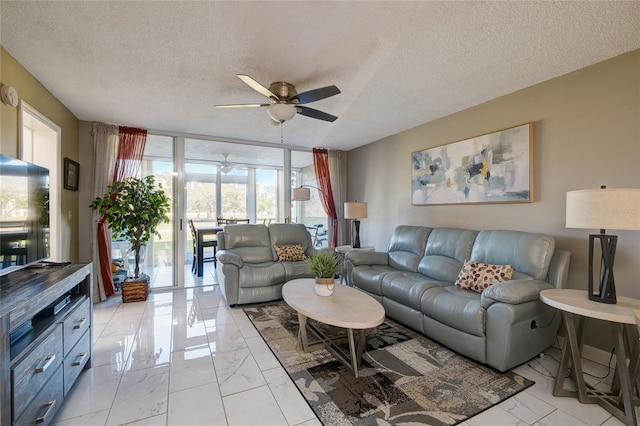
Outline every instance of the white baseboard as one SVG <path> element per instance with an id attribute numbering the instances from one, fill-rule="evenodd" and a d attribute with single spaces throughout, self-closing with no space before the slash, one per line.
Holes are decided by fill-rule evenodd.
<path id="1" fill-rule="evenodd" d="M 611 361 L 611 368 L 615 368 L 616 364 L 615 356 L 611 359 L 611 353 L 595 347 L 584 344 L 582 351 L 582 358 L 586 359 L 604 366 L 608 366 Z M 561 345 L 566 337 L 563 336 L 558 336 L 558 340 Z"/>
<path id="2" fill-rule="evenodd" d="M 611 367 L 615 368 L 616 364 L 616 360 L 615 356 L 611 358 L 611 353 L 588 345 L 583 345 L 582 357 L 584 358 L 605 366 L 609 365 L 610 359 L 611 359 Z"/>

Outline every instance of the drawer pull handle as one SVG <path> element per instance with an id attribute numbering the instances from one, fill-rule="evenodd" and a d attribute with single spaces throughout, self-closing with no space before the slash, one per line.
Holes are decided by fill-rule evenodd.
<path id="1" fill-rule="evenodd" d="M 72 366 L 77 366 L 81 365 L 86 357 L 87 353 L 88 352 L 82 352 L 78 354 L 75 360 L 72 364 Z"/>
<path id="2" fill-rule="evenodd" d="M 38 367 L 35 369 L 35 373 L 42 373 L 52 364 L 56 357 L 56 355 L 55 354 L 51 354 L 46 357 L 42 366 Z"/>
<path id="3" fill-rule="evenodd" d="M 56 400 L 51 400 L 53 401 L 49 401 L 43 406 L 47 407 L 46 411 L 43 416 L 35 418 L 35 423 L 37 424 L 44 423 L 47 419 L 51 412 L 52 413 L 56 403 Z"/>
<path id="4" fill-rule="evenodd" d="M 83 324 L 86 322 L 86 318 L 81 318 L 78 322 L 78 324 L 75 324 L 73 327 L 73 329 L 78 329 L 82 328 Z"/>

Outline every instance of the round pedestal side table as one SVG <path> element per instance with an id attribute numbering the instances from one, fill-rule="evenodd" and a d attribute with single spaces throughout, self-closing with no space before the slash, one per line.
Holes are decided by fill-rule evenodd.
<path id="1" fill-rule="evenodd" d="M 589 300 L 586 291 L 566 289 L 547 289 L 540 293 L 541 302 L 558 309 L 562 312 L 566 336 L 561 349 L 561 359 L 556 376 L 553 393 L 554 396 L 576 396 L 581 403 L 597 403 L 627 425 L 637 424 L 634 406 L 634 389 L 636 385 L 639 364 L 638 330 L 633 310 L 640 309 L 640 300 L 623 297 L 617 297 L 618 304 L 608 304 Z M 584 379 L 581 361 L 582 340 L 585 333 L 585 321 L 588 317 L 607 322 L 611 325 L 616 359 L 616 375 L 610 392 L 595 389 L 586 383 Z M 571 373 L 576 385 L 576 390 L 565 389 L 564 384 L 566 372 L 569 366 L 571 360 Z M 631 348 L 631 354 L 627 348 Z"/>

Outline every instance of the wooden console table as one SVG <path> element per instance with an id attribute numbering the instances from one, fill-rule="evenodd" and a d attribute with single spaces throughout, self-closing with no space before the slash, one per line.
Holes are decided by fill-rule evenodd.
<path id="1" fill-rule="evenodd" d="M 90 367 L 92 352 L 92 264 L 52 264 L 28 267 L 0 277 L 0 425 L 49 424 L 83 368 Z"/>

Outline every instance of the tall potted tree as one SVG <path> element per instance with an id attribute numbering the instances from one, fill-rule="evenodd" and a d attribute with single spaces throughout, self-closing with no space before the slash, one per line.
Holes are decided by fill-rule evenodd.
<path id="1" fill-rule="evenodd" d="M 107 191 L 102 197 L 94 198 L 89 207 L 103 214 L 115 237 L 122 237 L 127 238 L 131 245 L 135 258 L 135 266 L 133 279 L 128 278 L 129 281 L 143 281 L 147 284 L 144 290 L 148 289 L 148 276 L 140 274 L 140 255 L 142 247 L 149 241 L 152 235 L 162 238 L 156 229 L 160 224 L 169 222 L 170 201 L 164 190 L 160 184 L 156 185 L 154 176 L 149 176 L 142 178 L 128 178 L 124 180 L 115 182 L 107 187 Z M 123 300 L 125 300 L 125 288 L 123 284 Z M 142 300 L 146 299 L 146 293 Z"/>

